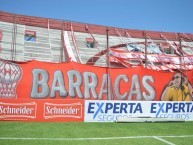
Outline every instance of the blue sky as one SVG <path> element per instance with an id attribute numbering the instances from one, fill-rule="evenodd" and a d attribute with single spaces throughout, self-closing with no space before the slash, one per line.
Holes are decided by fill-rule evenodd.
<path id="1" fill-rule="evenodd" d="M 193 33 L 193 0 L 0 0 L 0 10 L 2 11 L 25 15 L 66 20 L 85 23 L 101 25 L 121 28 L 125 28 L 139 30 L 147 30 L 169 32 Z"/>

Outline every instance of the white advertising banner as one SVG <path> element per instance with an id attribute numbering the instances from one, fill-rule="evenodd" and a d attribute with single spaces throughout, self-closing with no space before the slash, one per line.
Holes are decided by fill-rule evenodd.
<path id="1" fill-rule="evenodd" d="M 85 114 L 84 121 L 87 122 L 112 122 L 117 121 L 118 118 L 124 118 L 143 117 L 157 118 L 176 119 L 182 119 L 186 121 L 193 121 L 193 102 L 176 102 L 156 101 L 108 101 L 86 100 L 85 103 L 85 111 L 84 116 Z"/>

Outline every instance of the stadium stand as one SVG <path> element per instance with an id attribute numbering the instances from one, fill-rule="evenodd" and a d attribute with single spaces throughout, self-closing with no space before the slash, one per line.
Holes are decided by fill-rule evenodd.
<path id="1" fill-rule="evenodd" d="M 0 58 L 7 60 L 24 62 L 34 60 L 57 63 L 62 62 L 75 61 L 80 63 L 103 67 L 107 66 L 112 67 L 130 67 L 139 65 L 143 65 L 145 67 L 154 68 L 154 66 L 166 65 L 169 63 L 172 65 L 188 64 L 192 64 L 193 46 L 193 34 L 176 33 L 145 31 L 124 29 L 88 24 L 43 18 L 19 15 L 4 12 L 0 11 L 0 30 L 1 34 L 0 41 L 1 46 Z M 175 61 L 164 61 L 169 59 L 175 59 Z M 162 59 L 158 59 L 158 57 L 162 57 Z"/>

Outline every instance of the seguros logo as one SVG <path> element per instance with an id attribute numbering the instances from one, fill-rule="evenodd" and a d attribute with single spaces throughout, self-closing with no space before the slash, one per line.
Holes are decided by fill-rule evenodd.
<path id="1" fill-rule="evenodd" d="M 151 103 L 151 108 L 150 112 L 155 114 L 156 119 L 157 118 L 161 117 L 159 118 L 178 118 L 182 119 L 189 120 L 190 116 L 190 115 L 193 111 L 193 103 L 191 102 L 177 102 L 165 103 L 165 102 L 163 103 L 159 102 L 161 103 Z"/>

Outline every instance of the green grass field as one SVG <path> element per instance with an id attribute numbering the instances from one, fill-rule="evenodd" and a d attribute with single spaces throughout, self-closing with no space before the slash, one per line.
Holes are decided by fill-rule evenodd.
<path id="1" fill-rule="evenodd" d="M 8 122 L 0 121 L 0 145 L 193 145 L 193 122 L 185 122 L 145 123 L 65 123 L 47 122 L 49 123 L 41 122 Z"/>

